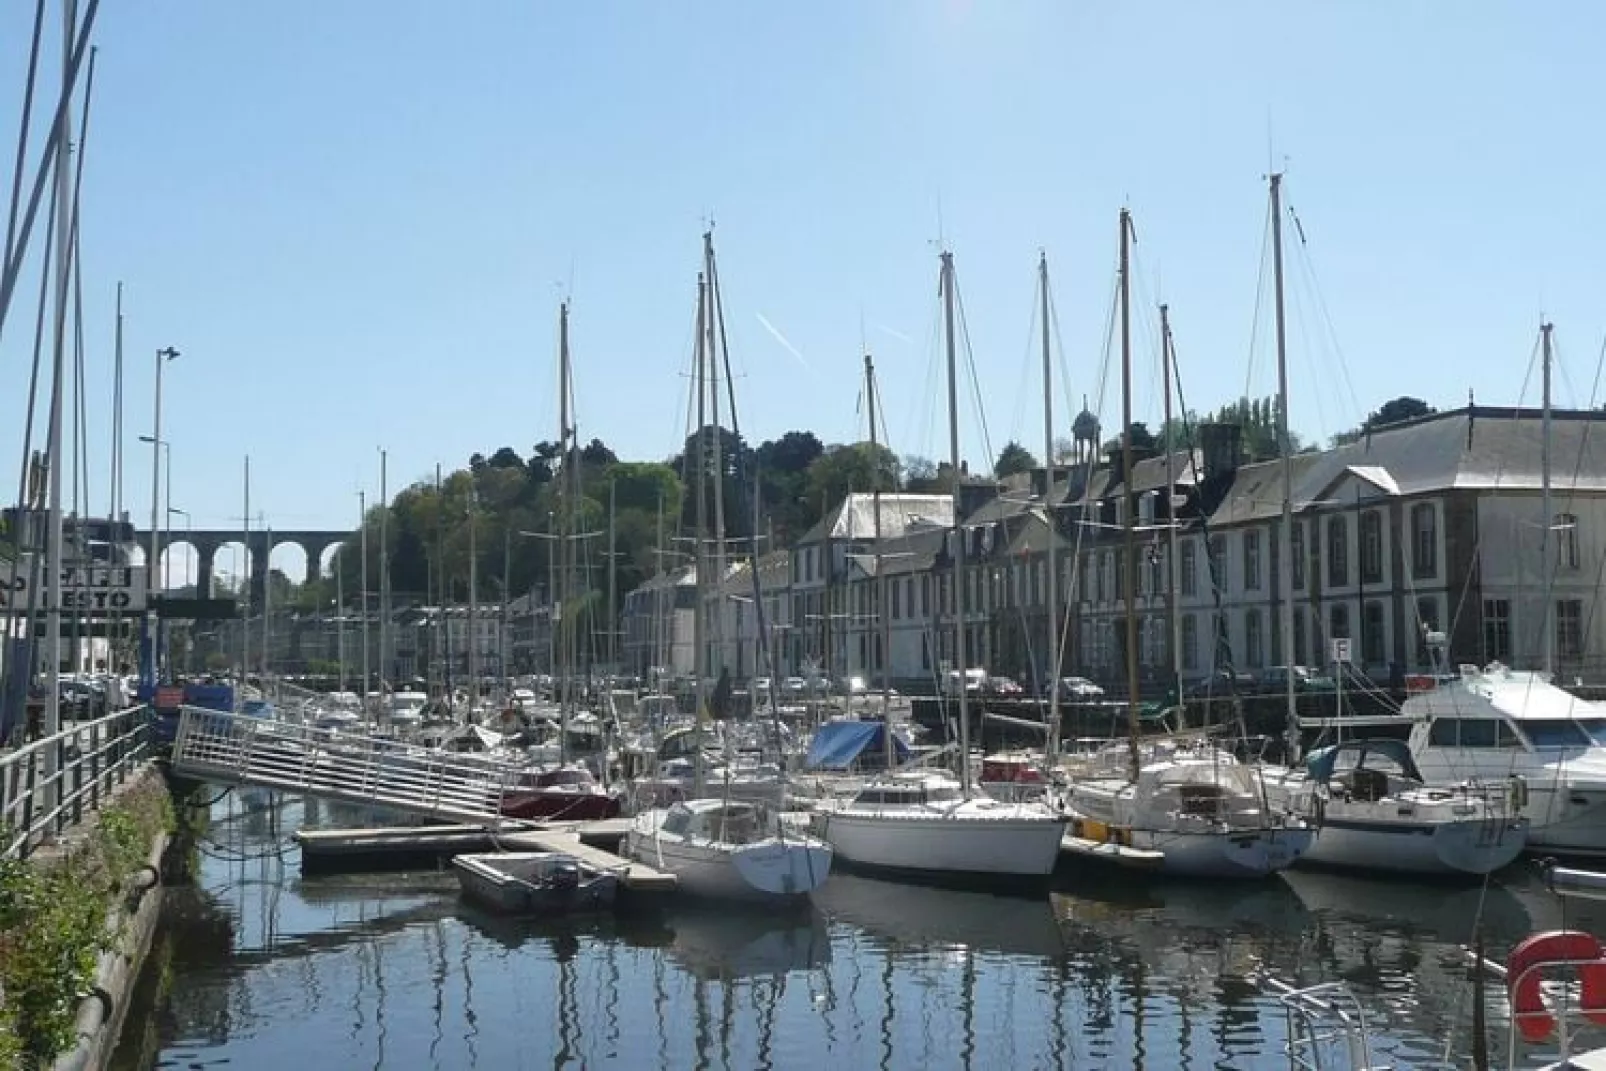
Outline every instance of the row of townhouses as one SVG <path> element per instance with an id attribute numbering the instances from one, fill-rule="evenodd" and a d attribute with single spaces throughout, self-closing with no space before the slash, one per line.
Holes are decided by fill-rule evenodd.
<path id="1" fill-rule="evenodd" d="M 1056 564 L 1062 672 L 1118 684 L 1127 670 L 1125 511 L 1133 502 L 1138 559 L 1133 597 L 1140 676 L 1151 687 L 1167 679 L 1174 655 L 1185 679 L 1293 664 L 1325 668 L 1344 645 L 1354 668 L 1380 680 L 1431 669 L 1429 636 L 1444 638 L 1451 663 L 1553 664 L 1564 676 L 1606 676 L 1606 639 L 1594 625 L 1606 545 L 1606 412 L 1555 412 L 1548 449 L 1551 491 L 1546 504 L 1544 423 L 1538 411 L 1473 406 L 1375 430 L 1350 444 L 1290 458 L 1292 653 L 1284 654 L 1281 549 L 1286 466 L 1280 461 L 1244 464 L 1235 425 L 1200 425 L 1195 449 L 1167 457 L 1140 454 L 1127 474 L 1118 454 L 1064 471 L 1047 488 L 1044 471 L 1004 484 L 965 482 L 958 497 L 961 525 L 955 529 L 953 496 L 851 494 L 791 548 L 760 558 L 756 584 L 750 561 L 733 564 L 717 582 L 700 584 L 692 569 L 662 575 L 625 597 L 622 622 L 626 670 L 645 675 L 651 666 L 690 675 L 699 656 L 704 673 L 851 676 L 927 690 L 945 668 L 958 667 L 955 584 L 964 587 L 965 664 L 997 674 L 1036 679 L 1051 666 L 1047 595 L 1049 554 Z M 958 538 L 965 539 L 963 576 L 954 570 Z M 702 651 L 693 646 L 700 607 Z"/>

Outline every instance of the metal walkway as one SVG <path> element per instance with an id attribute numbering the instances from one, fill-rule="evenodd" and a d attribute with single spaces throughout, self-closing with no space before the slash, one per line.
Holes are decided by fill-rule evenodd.
<path id="1" fill-rule="evenodd" d="M 431 818 L 480 823 L 499 820 L 503 792 L 514 785 L 519 771 L 515 766 L 466 755 L 442 753 L 386 738 L 334 733 L 308 726 L 185 706 L 181 713 L 171 759 L 175 774 L 218 783 L 261 786 L 299 794 L 372 806 L 376 805 Z"/>

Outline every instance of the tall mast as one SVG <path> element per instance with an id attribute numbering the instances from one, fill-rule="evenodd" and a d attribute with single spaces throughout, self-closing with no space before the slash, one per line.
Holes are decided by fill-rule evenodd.
<path id="1" fill-rule="evenodd" d="M 886 765 L 889 770 L 895 763 L 895 747 L 892 734 L 890 672 L 890 603 L 884 568 L 882 518 L 882 503 L 879 473 L 873 473 L 873 526 L 874 566 L 877 597 L 876 619 L 878 623 L 881 659 L 880 664 L 882 679 L 882 715 Z M 877 386 L 872 355 L 866 354 L 864 358 L 866 404 L 869 415 L 869 434 L 872 464 L 878 463 L 879 457 Z"/>
<path id="2" fill-rule="evenodd" d="M 1552 416 L 1552 323 L 1541 324 L 1542 357 L 1541 520 L 1541 555 L 1543 606 L 1541 617 L 1541 668 L 1546 675 L 1554 673 L 1554 630 L 1552 588 L 1554 565 L 1550 548 L 1552 528 L 1555 522 L 1552 500 L 1551 448 Z"/>
<path id="3" fill-rule="evenodd" d="M 472 721 L 480 695 L 479 646 L 479 634 L 477 624 L 477 492 L 471 473 L 468 506 L 468 526 L 469 554 L 468 569 L 467 664 L 467 674 L 469 678 L 469 707 L 467 713 L 468 720 Z"/>
<path id="4" fill-rule="evenodd" d="M 1185 706 L 1182 701 L 1181 652 L 1181 618 L 1177 607 L 1178 527 L 1174 518 L 1177 476 L 1175 465 L 1175 441 L 1172 401 L 1173 351 L 1167 304 L 1160 304 L 1160 318 L 1164 416 L 1165 483 L 1166 505 L 1165 516 L 1167 527 L 1166 600 L 1169 640 L 1169 662 L 1177 704 L 1179 729 L 1185 717 Z"/>
<path id="5" fill-rule="evenodd" d="M 270 666 L 270 624 L 271 600 L 271 552 L 273 544 L 271 527 L 265 526 L 266 544 L 263 604 L 263 620 L 260 672 L 262 687 L 266 689 Z"/>
<path id="6" fill-rule="evenodd" d="M 610 477 L 609 484 L 608 548 L 607 600 L 608 674 L 615 675 L 619 674 L 617 633 L 616 628 L 618 618 L 617 604 L 616 535 L 616 479 Z"/>
<path id="7" fill-rule="evenodd" d="M 704 621 L 706 610 L 703 600 L 707 584 L 707 569 L 705 549 L 705 481 L 708 469 L 704 335 L 705 321 L 708 317 L 707 283 L 701 271 L 698 276 L 698 300 L 694 352 L 697 425 L 694 475 L 695 521 L 693 529 L 695 572 L 695 612 L 693 616 L 694 732 L 694 798 L 702 797 L 705 787 L 702 750 L 704 738 L 706 666 L 705 660 Z"/>
<path id="8" fill-rule="evenodd" d="M 361 614 L 360 623 L 362 686 L 362 709 L 367 717 L 372 718 L 368 699 L 371 679 L 370 654 L 368 589 L 368 532 L 366 522 L 366 493 L 359 490 L 360 534 L 360 598 Z"/>
<path id="9" fill-rule="evenodd" d="M 941 253 L 942 292 L 944 301 L 951 475 L 953 482 L 952 493 L 953 578 L 955 615 L 956 656 L 959 673 L 957 686 L 960 753 L 959 772 L 963 792 L 968 796 L 971 790 L 970 747 L 967 687 L 966 626 L 965 573 L 966 561 L 965 530 L 963 524 L 961 470 L 958 424 L 958 404 L 954 298 L 954 271 L 951 251 Z"/>
<path id="10" fill-rule="evenodd" d="M 714 613 L 713 618 L 713 649 L 721 675 L 725 668 L 724 631 L 724 584 L 727 571 L 723 483 L 724 470 L 723 433 L 720 423 L 718 350 L 715 339 L 717 298 L 712 231 L 704 234 L 707 287 L 707 313 L 704 326 L 707 335 L 705 349 L 708 371 L 712 444 L 714 553 L 713 582 Z"/>
<path id="11" fill-rule="evenodd" d="M 387 475 L 388 455 L 386 450 L 381 449 L 380 526 L 379 564 L 380 574 L 379 671 L 381 682 L 388 680 L 393 671 L 390 641 L 391 609 L 391 585 L 388 548 L 388 530 L 389 504 Z"/>
<path id="12" fill-rule="evenodd" d="M 441 466 L 438 461 L 435 467 L 436 545 L 435 579 L 437 612 L 435 618 L 439 625 L 434 645 L 437 649 L 441 668 L 442 695 L 449 710 L 452 704 L 449 616 L 447 612 L 448 596 L 448 584 L 445 572 L 444 540 L 445 536 L 445 516 Z"/>
<path id="13" fill-rule="evenodd" d="M 1283 662 L 1289 669 L 1285 676 L 1286 744 L 1289 762 L 1297 761 L 1299 730 L 1293 667 L 1298 659 L 1294 648 L 1293 531 L 1292 467 L 1289 431 L 1289 400 L 1286 349 L 1281 216 L 1281 173 L 1274 173 L 1269 178 L 1273 244 L 1275 332 L 1278 378 L 1278 401 L 1277 432 L 1282 474 L 1281 524 L 1279 534 L 1279 584 L 1283 597 L 1282 632 Z"/>
<path id="14" fill-rule="evenodd" d="M 1132 777 L 1136 781 L 1140 764 L 1138 745 L 1139 713 L 1138 629 L 1136 612 L 1137 552 L 1134 518 L 1135 498 L 1131 491 L 1133 485 L 1131 332 L 1130 317 L 1130 246 L 1132 226 L 1129 209 L 1122 208 L 1120 215 L 1120 300 L 1122 379 L 1122 427 L 1121 442 L 1123 475 L 1121 493 L 1123 504 L 1123 558 L 1125 617 L 1125 652 L 1130 765 Z"/>
<path id="15" fill-rule="evenodd" d="M 652 653 L 648 671 L 654 664 L 660 668 L 655 692 L 662 693 L 663 679 L 669 667 L 669 662 L 664 653 L 663 605 L 666 567 L 664 536 L 664 508 L 663 493 L 661 485 L 658 497 L 655 533 L 657 557 L 655 573 L 659 582 L 654 591 L 651 627 L 649 631 L 651 640 L 650 649 Z M 672 576 L 679 570 L 671 568 L 666 571 Z"/>
<path id="16" fill-rule="evenodd" d="M 337 548 L 333 563 L 333 568 L 337 590 L 336 601 L 337 661 L 338 682 L 337 691 L 345 694 L 347 680 L 342 565 L 341 556 L 343 548 Z"/>
<path id="17" fill-rule="evenodd" d="M 252 557 L 250 538 L 250 460 L 247 454 L 244 460 L 244 474 L 243 493 L 244 501 L 242 522 L 243 556 L 246 572 L 246 578 L 241 589 L 244 605 L 242 615 L 240 681 L 242 690 L 248 680 L 250 662 L 249 627 L 256 564 Z"/>
<path id="18" fill-rule="evenodd" d="M 1044 444 L 1044 503 L 1047 525 L 1046 558 L 1046 590 L 1045 601 L 1048 645 L 1047 656 L 1049 705 L 1047 715 L 1047 758 L 1052 764 L 1058 755 L 1060 731 L 1058 695 L 1062 653 L 1058 608 L 1058 536 L 1057 513 L 1054 503 L 1054 435 L 1052 393 L 1052 365 L 1050 339 L 1050 315 L 1049 278 L 1045 251 L 1040 254 L 1039 274 L 1042 350 Z"/>
<path id="19" fill-rule="evenodd" d="M 119 280 L 116 292 L 116 308 L 111 458 L 110 499 L 109 519 L 114 526 L 121 522 L 123 415 L 123 316 L 122 307 L 123 285 Z M 115 608 L 111 614 L 111 626 L 108 632 L 108 647 L 107 668 L 109 672 L 118 672 L 117 646 L 122 634 L 122 614 Z M 209 592 L 196 594 L 202 598 L 211 598 Z"/>
<path id="20" fill-rule="evenodd" d="M 567 765 L 569 757 L 569 718 L 571 662 L 569 655 L 569 641 L 574 625 L 563 610 L 567 595 L 571 547 L 568 485 L 576 456 L 570 437 L 568 305 L 566 301 L 560 304 L 559 373 L 560 462 L 558 485 L 558 526 L 556 537 L 558 541 L 559 563 L 556 606 L 560 615 L 552 624 L 553 629 L 562 628 L 562 664 L 559 670 L 560 763 Z"/>
<path id="21" fill-rule="evenodd" d="M 60 689 L 64 531 L 62 514 L 64 377 L 66 354 L 66 320 L 72 260 L 70 221 L 72 209 L 69 157 L 71 142 L 70 110 L 64 106 L 57 116 L 59 123 L 55 155 L 56 205 L 56 259 L 55 333 L 52 364 L 52 386 L 47 439 L 48 473 L 48 519 L 45 570 L 47 606 L 45 621 L 46 655 L 44 733 L 52 736 L 60 730 Z M 73 42 L 77 28 L 76 2 L 68 0 L 63 4 L 63 98 L 70 96 L 76 72 L 73 62 Z M 151 631 L 152 686 L 156 683 L 155 629 Z M 154 585 L 156 573 L 155 555 L 147 568 L 147 591 Z M 47 773 L 55 773 L 56 754 L 52 749 L 47 760 Z M 52 802 L 61 800 L 61 785 L 57 782 L 49 798 Z"/>

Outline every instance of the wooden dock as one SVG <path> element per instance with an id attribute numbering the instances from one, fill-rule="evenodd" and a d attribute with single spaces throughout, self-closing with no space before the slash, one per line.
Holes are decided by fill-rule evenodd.
<path id="1" fill-rule="evenodd" d="M 545 825 L 510 821 L 494 825 L 450 825 L 341 829 L 300 829 L 293 835 L 301 851 L 303 873 L 378 871 L 432 867 L 457 854 L 492 853 L 499 850 L 562 852 L 574 856 L 591 866 L 618 872 L 626 889 L 653 894 L 675 890 L 677 883 L 675 876 L 615 854 L 630 825 L 628 818 L 602 821 Z"/>

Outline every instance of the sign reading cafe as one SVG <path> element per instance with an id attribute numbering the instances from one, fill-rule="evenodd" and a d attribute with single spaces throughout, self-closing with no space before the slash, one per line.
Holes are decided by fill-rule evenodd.
<path id="1" fill-rule="evenodd" d="M 91 564 L 64 566 L 60 574 L 61 609 L 65 612 L 88 613 L 92 615 L 143 611 L 146 606 L 146 580 L 144 567 Z M 44 611 L 49 609 L 48 579 L 40 566 L 37 570 L 28 557 L 14 563 L 0 562 L 0 610 Z"/>

